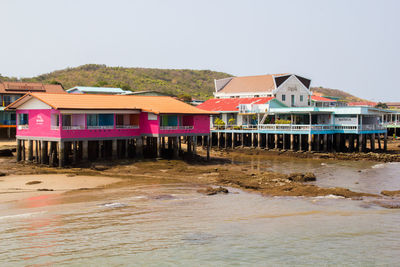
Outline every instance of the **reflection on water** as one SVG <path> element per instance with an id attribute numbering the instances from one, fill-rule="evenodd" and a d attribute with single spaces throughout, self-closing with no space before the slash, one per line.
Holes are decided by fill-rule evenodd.
<path id="1" fill-rule="evenodd" d="M 174 265 L 189 266 L 210 265 L 214 266 L 225 265 L 312 265 L 397 265 L 400 259 L 400 211 L 385 209 L 359 201 L 331 198 L 267 197 L 229 189 L 240 194 L 205 196 L 196 193 L 197 187 L 183 184 L 162 184 L 130 187 L 108 194 L 101 199 L 97 196 L 78 203 L 67 202 L 60 195 L 50 201 L 59 201 L 59 205 L 44 201 L 25 201 L 0 207 L 0 264 L 5 265 L 138 265 L 155 266 Z M 288 171 L 311 171 L 316 173 L 320 184 L 332 185 L 346 181 L 356 188 L 378 191 L 382 188 L 398 186 L 399 164 L 389 164 L 379 168 L 372 168 L 374 164 L 325 161 L 307 161 L 301 162 L 276 160 L 270 161 L 264 159 L 243 165 L 247 168 L 276 170 L 282 163 Z M 48 205 L 31 205 L 26 203 L 39 203 Z M 84 194 L 104 194 L 96 192 Z"/>

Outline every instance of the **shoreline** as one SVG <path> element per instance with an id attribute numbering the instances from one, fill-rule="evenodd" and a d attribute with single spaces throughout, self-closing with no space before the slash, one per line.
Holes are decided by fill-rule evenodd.
<path id="1" fill-rule="evenodd" d="M 344 153 L 316 153 L 275 150 L 266 150 L 255 148 L 242 148 L 223 150 L 210 150 L 211 161 L 205 161 L 205 151 L 199 147 L 197 151 L 199 155 L 187 160 L 157 159 L 148 159 L 138 160 L 130 159 L 111 161 L 86 162 L 76 166 L 61 168 L 22 162 L 17 163 L 14 157 L 0 157 L 0 169 L 7 175 L 0 178 L 0 180 L 9 179 L 17 175 L 31 176 L 36 175 L 57 175 L 61 177 L 59 183 L 63 183 L 74 177 L 81 180 L 85 177 L 93 177 L 93 179 L 119 179 L 114 182 L 122 182 L 123 186 L 132 186 L 139 181 L 148 184 L 179 182 L 193 184 L 203 188 L 211 186 L 227 186 L 267 196 L 293 196 L 316 197 L 332 195 L 358 200 L 368 196 L 378 199 L 388 198 L 382 194 L 375 194 L 354 191 L 341 187 L 321 187 L 309 182 L 291 178 L 305 175 L 304 173 L 290 174 L 269 171 L 261 172 L 255 172 L 245 168 L 239 164 L 233 164 L 230 158 L 239 157 L 249 161 L 255 157 L 262 158 L 280 157 L 309 159 L 314 160 L 351 160 L 356 161 L 367 160 L 377 162 L 400 162 L 400 154 L 384 154 L 391 155 L 388 161 L 385 155 L 380 160 L 376 160 L 376 154 L 383 155 L 379 153 L 353 153 L 349 156 Z M 64 193 L 85 189 L 95 189 L 95 187 L 82 183 L 78 186 L 72 187 L 67 191 L 57 187 L 53 188 L 54 192 L 40 192 L 44 194 Z M 0 189 L 0 203 L 4 198 Z M 385 190 L 399 190 L 399 188 L 388 188 Z M 44 184 L 36 186 L 44 187 Z"/>

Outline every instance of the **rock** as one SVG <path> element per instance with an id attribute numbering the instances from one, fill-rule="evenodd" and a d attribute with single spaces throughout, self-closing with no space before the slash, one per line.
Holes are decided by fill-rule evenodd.
<path id="1" fill-rule="evenodd" d="M 13 156 L 13 154 L 11 149 L 0 149 L 0 156 Z"/>
<path id="2" fill-rule="evenodd" d="M 92 164 L 91 169 L 99 171 L 104 171 L 108 169 L 109 169 L 109 167 L 104 165 L 93 165 Z"/>
<path id="3" fill-rule="evenodd" d="M 208 187 L 205 189 L 199 189 L 197 192 L 207 195 L 215 195 L 219 193 L 221 193 L 225 194 L 229 193 L 228 189 L 222 187 L 218 187 L 214 188 L 212 187 Z"/>
<path id="4" fill-rule="evenodd" d="M 67 174 L 66 177 L 75 177 L 77 175 L 75 174 Z"/>
<path id="5" fill-rule="evenodd" d="M 287 179 L 291 181 L 300 182 L 305 182 L 316 181 L 316 176 L 312 173 L 309 172 L 304 174 L 302 173 L 293 173 L 289 174 Z"/>
<path id="6" fill-rule="evenodd" d="M 37 189 L 37 191 L 55 191 L 52 189 L 48 189 L 45 188 L 41 189 Z"/>
<path id="7" fill-rule="evenodd" d="M 373 201 L 372 203 L 380 206 L 385 208 L 392 209 L 400 209 L 400 201 L 392 200 L 375 200 L 377 201 Z"/>
<path id="8" fill-rule="evenodd" d="M 381 194 L 385 196 L 400 196 L 400 190 L 391 191 L 387 190 L 383 190 L 382 192 L 381 190 Z"/>
<path id="9" fill-rule="evenodd" d="M 27 185 L 33 185 L 42 183 L 42 181 L 30 181 L 25 184 Z"/>

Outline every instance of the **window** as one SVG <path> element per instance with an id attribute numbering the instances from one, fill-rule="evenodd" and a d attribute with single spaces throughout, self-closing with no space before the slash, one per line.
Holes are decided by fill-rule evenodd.
<path id="1" fill-rule="evenodd" d="M 59 114 L 51 114 L 51 128 L 54 129 L 58 129 L 59 127 Z"/>
<path id="2" fill-rule="evenodd" d="M 117 114 L 116 117 L 116 127 L 119 128 L 130 129 L 139 127 L 139 122 L 140 118 L 139 114 Z"/>
<path id="3" fill-rule="evenodd" d="M 95 128 L 110 129 L 114 128 L 114 114 L 88 114 L 87 117 L 87 124 L 88 128 Z"/>
<path id="4" fill-rule="evenodd" d="M 286 97 L 285 94 L 282 94 L 282 101 L 286 101 Z"/>
<path id="5" fill-rule="evenodd" d="M 18 130 L 27 129 L 29 128 L 29 118 L 28 114 L 24 113 L 20 113 L 22 114 L 18 114 Z"/>
<path id="6" fill-rule="evenodd" d="M 62 115 L 62 126 L 72 126 L 72 116 L 70 115 Z"/>
<path id="7" fill-rule="evenodd" d="M 300 95 L 300 102 L 303 102 L 304 101 L 303 96 L 304 95 Z"/>
<path id="8" fill-rule="evenodd" d="M 157 120 L 157 115 L 152 113 L 148 113 L 148 120 Z"/>

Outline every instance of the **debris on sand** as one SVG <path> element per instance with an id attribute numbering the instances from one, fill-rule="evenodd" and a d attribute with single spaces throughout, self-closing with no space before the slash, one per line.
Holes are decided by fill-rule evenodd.
<path id="1" fill-rule="evenodd" d="M 316 177 L 314 173 L 308 172 L 306 173 L 292 173 L 288 175 L 288 180 L 298 182 L 307 182 L 316 181 Z"/>
<path id="2" fill-rule="evenodd" d="M 381 193 L 382 195 L 391 197 L 394 196 L 400 196 L 400 190 L 391 191 L 387 190 L 385 190 L 381 191 Z"/>
<path id="3" fill-rule="evenodd" d="M 40 189 L 37 189 L 37 191 L 55 191 L 53 189 L 49 189 L 44 188 Z"/>
<path id="4" fill-rule="evenodd" d="M 27 185 L 33 185 L 42 183 L 42 181 L 38 181 L 34 180 L 36 181 L 30 181 L 25 184 Z"/>
<path id="5" fill-rule="evenodd" d="M 196 191 L 198 192 L 207 195 L 215 195 L 220 193 L 225 194 L 229 193 L 229 190 L 225 188 L 220 186 L 221 187 L 212 188 L 214 187 L 208 187 L 204 189 L 200 189 Z"/>

